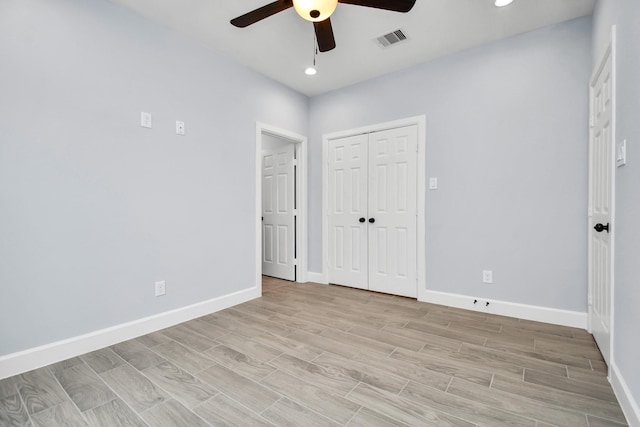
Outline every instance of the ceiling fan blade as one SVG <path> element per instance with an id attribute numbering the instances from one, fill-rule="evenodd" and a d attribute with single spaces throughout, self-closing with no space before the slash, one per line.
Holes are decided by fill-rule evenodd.
<path id="1" fill-rule="evenodd" d="M 413 7 L 416 1 L 417 0 L 337 0 L 341 3 L 349 4 L 367 7 L 382 9 L 398 12 L 402 12 L 405 13 L 410 11 Z"/>
<path id="2" fill-rule="evenodd" d="M 327 18 L 326 20 L 319 22 L 313 22 L 315 30 L 318 47 L 320 52 L 326 52 L 335 48 L 336 46 L 330 18 Z"/>
<path id="3" fill-rule="evenodd" d="M 230 23 L 236 27 L 243 28 L 248 26 L 273 15 L 280 12 L 293 7 L 292 0 L 279 0 L 242 15 L 231 20 Z"/>

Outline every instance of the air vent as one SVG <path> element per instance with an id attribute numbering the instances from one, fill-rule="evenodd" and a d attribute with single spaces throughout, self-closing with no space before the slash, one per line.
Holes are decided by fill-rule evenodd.
<path id="1" fill-rule="evenodd" d="M 379 37 L 376 40 L 380 46 L 385 48 L 398 43 L 407 39 L 406 35 L 404 33 L 401 29 L 397 30 Z"/>

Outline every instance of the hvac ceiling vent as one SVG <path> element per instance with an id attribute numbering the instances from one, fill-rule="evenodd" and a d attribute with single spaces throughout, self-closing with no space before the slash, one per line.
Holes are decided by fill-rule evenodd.
<path id="1" fill-rule="evenodd" d="M 376 40 L 381 47 L 385 48 L 403 41 L 407 39 L 406 35 L 404 33 L 401 29 L 397 30 L 379 37 Z"/>

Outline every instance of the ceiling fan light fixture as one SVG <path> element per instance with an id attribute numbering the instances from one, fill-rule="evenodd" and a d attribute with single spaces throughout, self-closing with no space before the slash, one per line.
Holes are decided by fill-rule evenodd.
<path id="1" fill-rule="evenodd" d="M 293 0 L 293 5 L 297 13 L 303 18 L 312 22 L 320 22 L 328 19 L 335 10 L 339 0 Z"/>
<path id="2" fill-rule="evenodd" d="M 305 70 L 305 74 L 309 76 L 313 76 L 313 75 L 317 74 L 317 71 L 315 67 L 307 67 Z"/>
<path id="3" fill-rule="evenodd" d="M 503 7 L 508 5 L 512 3 L 514 1 L 512 0 L 495 0 L 495 6 L 499 7 Z"/>

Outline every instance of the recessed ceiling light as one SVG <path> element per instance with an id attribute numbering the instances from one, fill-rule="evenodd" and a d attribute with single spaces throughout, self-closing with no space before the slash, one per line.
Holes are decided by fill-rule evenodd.
<path id="1" fill-rule="evenodd" d="M 316 74 L 317 72 L 316 68 L 312 67 L 309 67 L 305 69 L 305 74 L 311 76 Z"/>
<path id="2" fill-rule="evenodd" d="M 499 7 L 503 7 L 508 5 L 512 3 L 514 1 L 512 0 L 495 0 L 495 6 Z"/>

